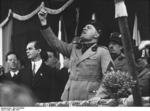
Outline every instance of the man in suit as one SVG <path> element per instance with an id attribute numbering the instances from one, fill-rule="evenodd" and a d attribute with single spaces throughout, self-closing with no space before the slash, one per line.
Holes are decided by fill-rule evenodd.
<path id="1" fill-rule="evenodd" d="M 20 83 L 21 76 L 22 74 L 20 69 L 19 71 L 19 60 L 17 54 L 14 52 L 8 52 L 6 56 L 6 65 L 7 63 L 8 72 L 3 74 L 1 77 L 1 81 L 11 81 L 16 83 Z"/>
<path id="2" fill-rule="evenodd" d="M 45 63 L 46 65 L 52 67 L 53 68 L 60 69 L 60 63 L 58 59 L 56 51 L 50 50 L 50 49 L 46 51 L 47 55 Z"/>
<path id="3" fill-rule="evenodd" d="M 100 46 L 96 43 L 98 43 L 98 38 L 103 39 L 101 35 L 102 29 L 101 25 L 97 22 L 96 21 L 92 21 L 89 23 L 84 27 L 81 35 L 79 41 L 74 41 L 73 43 L 69 44 L 59 40 L 58 39 L 50 27 L 48 27 L 46 18 L 47 16 L 47 12 L 43 7 L 38 14 L 43 30 L 41 31 L 43 36 L 46 40 L 50 47 L 60 52 L 65 56 L 69 58 L 71 63 L 70 68 L 70 75 L 62 95 L 61 98 L 63 100 L 86 100 L 91 98 L 95 96 L 97 93 L 101 85 L 102 77 L 107 70 L 110 65 L 108 64 L 113 64 L 112 61 L 110 54 L 107 48 L 103 46 Z"/>
<path id="4" fill-rule="evenodd" d="M 68 71 L 68 64 L 69 66 L 67 59 L 64 60 L 63 66 L 64 67 L 60 68 L 60 63 L 57 56 L 58 56 L 56 51 L 52 50 L 53 49 L 49 49 L 46 51 L 47 55 L 45 57 L 45 64 L 51 68 L 55 69 L 55 71 L 56 69 L 58 73 L 56 74 L 55 75 L 56 78 L 54 79 L 55 83 L 56 96 L 58 101 L 60 101 L 61 95 L 63 91 L 69 76 Z"/>
<path id="5" fill-rule="evenodd" d="M 53 69 L 45 65 L 45 64 L 42 58 L 43 51 L 41 47 L 39 42 L 37 41 L 32 41 L 28 43 L 26 47 L 26 52 L 27 56 L 30 61 L 28 66 L 23 70 L 22 83 L 23 84 L 30 88 L 33 92 L 37 98 L 39 102 L 47 102 L 56 101 L 55 90 L 55 86 L 54 81 L 56 70 Z"/>
<path id="6" fill-rule="evenodd" d="M 55 75 L 55 79 L 54 77 L 53 82 L 55 82 L 54 87 L 55 87 L 54 91 L 55 90 L 56 97 L 55 95 L 57 101 L 60 101 L 61 95 L 63 91 L 65 86 L 68 79 L 69 73 L 68 75 L 68 70 L 69 69 L 65 68 L 66 67 L 65 63 L 63 68 L 60 69 L 60 61 L 59 63 L 57 52 L 51 49 L 47 49 L 46 52 L 45 56 L 42 57 L 44 57 L 44 61 L 47 66 L 54 69 L 54 71 L 55 69 L 57 73 Z"/>

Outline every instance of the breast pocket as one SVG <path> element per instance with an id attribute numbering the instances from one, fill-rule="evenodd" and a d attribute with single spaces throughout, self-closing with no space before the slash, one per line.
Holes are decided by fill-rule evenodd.
<path id="1" fill-rule="evenodd" d="M 93 70 L 97 67 L 98 63 L 97 58 L 95 57 L 89 57 L 91 58 L 87 58 L 84 62 L 89 69 L 92 70 Z"/>

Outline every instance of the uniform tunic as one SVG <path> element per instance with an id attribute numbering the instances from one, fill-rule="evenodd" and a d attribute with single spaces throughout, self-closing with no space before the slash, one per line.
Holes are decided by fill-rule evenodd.
<path id="1" fill-rule="evenodd" d="M 129 71 L 127 58 L 125 56 L 122 52 L 120 55 L 121 56 L 119 56 L 114 60 L 114 64 L 117 71 L 118 70 L 128 72 Z"/>
<path id="2" fill-rule="evenodd" d="M 94 51 L 93 48 L 96 44 L 94 44 L 89 48 L 82 54 L 81 49 L 78 49 L 76 44 L 72 43 L 68 44 L 62 41 L 58 40 L 50 28 L 48 28 L 46 29 L 41 31 L 44 37 L 47 41 L 50 47 L 60 52 L 65 56 L 70 58 L 71 65 L 70 68 L 70 74 L 69 78 L 62 95 L 61 98 L 63 100 L 87 100 L 96 95 L 96 94 L 100 87 L 103 74 L 107 70 L 109 65 L 112 61 L 110 54 L 107 48 L 105 47 L 97 47 L 96 51 L 95 49 Z"/>

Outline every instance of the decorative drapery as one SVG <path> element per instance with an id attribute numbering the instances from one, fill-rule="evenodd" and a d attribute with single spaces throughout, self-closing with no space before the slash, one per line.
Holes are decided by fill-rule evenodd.
<path id="1" fill-rule="evenodd" d="M 0 22 L 0 27 L 3 27 L 9 20 L 10 16 L 12 12 L 11 8 L 8 13 L 8 15 L 5 20 L 1 23 Z"/>
<path id="2" fill-rule="evenodd" d="M 38 13 L 41 8 L 45 8 L 48 12 L 48 13 L 53 15 L 54 14 L 58 14 L 65 10 L 68 6 L 72 4 L 74 0 L 70 0 L 66 2 L 63 6 L 58 9 L 51 9 L 47 7 L 46 8 L 43 1 L 40 5 L 41 6 L 38 6 L 35 10 L 30 13 L 26 15 L 20 15 L 14 12 L 10 9 L 9 10 L 8 15 L 4 21 L 0 24 L 0 27 L 4 26 L 7 22 L 9 20 L 11 13 L 12 15 L 12 17 L 18 20 L 23 21 L 30 19 L 32 17 Z"/>

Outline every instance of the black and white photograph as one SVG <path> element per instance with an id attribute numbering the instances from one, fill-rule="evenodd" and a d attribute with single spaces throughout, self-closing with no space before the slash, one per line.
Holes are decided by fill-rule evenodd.
<path id="1" fill-rule="evenodd" d="M 126 110 L 120 108 L 139 107 L 145 108 L 146 111 L 150 105 L 150 0 L 0 0 L 0 111 L 21 111 L 27 108 L 34 110 L 51 110 L 51 108 L 57 108 L 60 110 L 71 110 L 68 108 L 78 108 L 74 110 L 84 110 L 79 108 L 85 108 L 84 111 L 93 110 L 100 110 L 107 107 L 111 108 L 116 107 L 120 110 Z"/>

